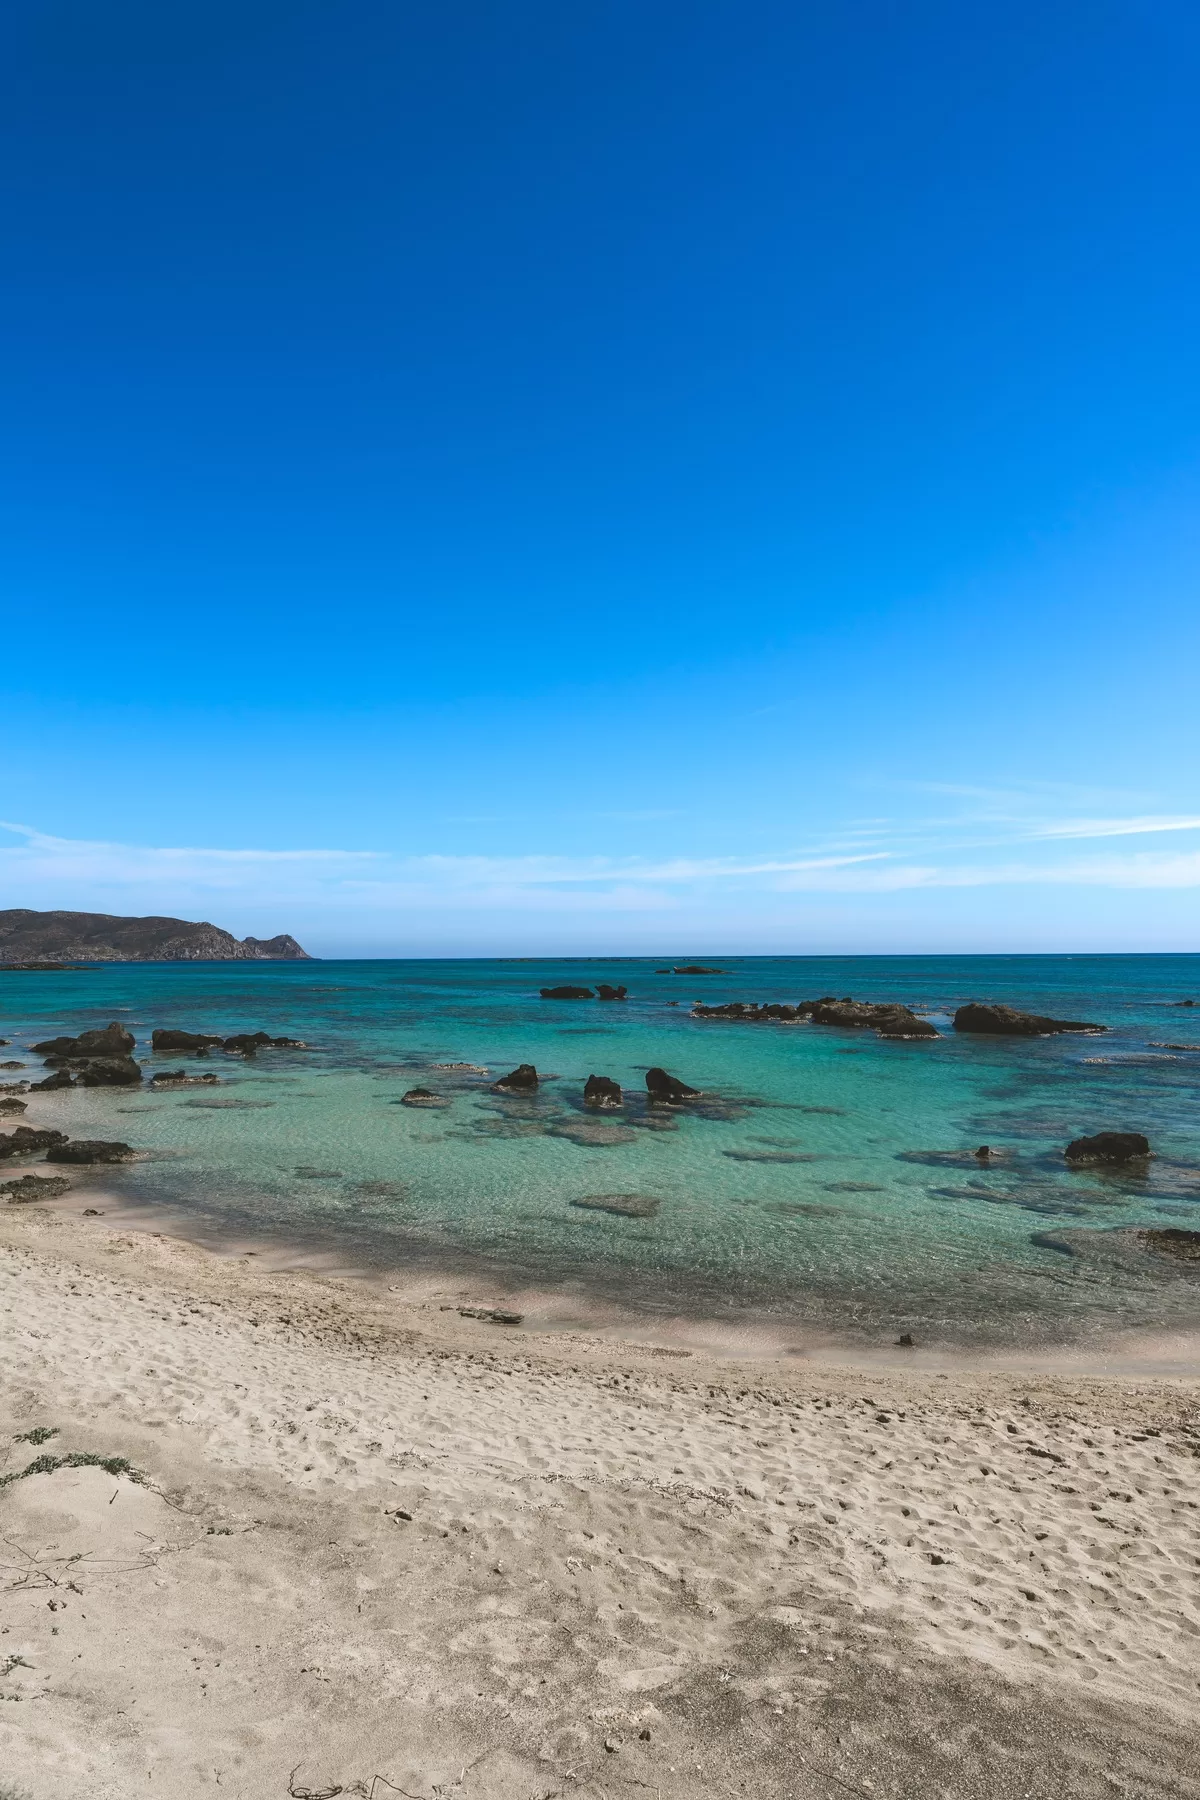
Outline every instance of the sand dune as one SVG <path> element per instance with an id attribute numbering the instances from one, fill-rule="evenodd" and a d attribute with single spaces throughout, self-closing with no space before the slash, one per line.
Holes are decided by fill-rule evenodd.
<path id="1" fill-rule="evenodd" d="M 558 1795 L 1200 1796 L 1190 1741 L 1200 1707 L 1200 1414 L 1195 1383 L 822 1370 L 785 1360 L 737 1362 L 566 1333 L 536 1335 L 458 1316 L 467 1292 L 398 1293 L 344 1280 L 275 1272 L 71 1213 L 9 1208 L 0 1217 L 6 1473 L 46 1456 L 126 1457 L 132 1473 L 60 1465 L 0 1489 L 4 1602 L 0 1726 L 4 1774 L 39 1800 L 132 1795 L 438 1794 L 492 1800 Z M 40 1443 L 14 1441 L 39 1426 L 57 1430 Z"/>

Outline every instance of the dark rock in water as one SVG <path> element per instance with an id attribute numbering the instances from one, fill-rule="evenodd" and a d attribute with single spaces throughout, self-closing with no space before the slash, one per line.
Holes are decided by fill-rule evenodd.
<path id="1" fill-rule="evenodd" d="M 1175 1228 L 1146 1228 L 1139 1233 L 1140 1240 L 1146 1249 L 1156 1253 L 1171 1256 L 1177 1260 L 1200 1264 L 1200 1231 Z"/>
<path id="2" fill-rule="evenodd" d="M 659 975 L 665 975 L 674 972 L 668 968 L 660 968 L 654 971 Z"/>
<path id="3" fill-rule="evenodd" d="M 218 1035 L 194 1033 L 176 1029 L 155 1029 L 152 1034 L 152 1047 L 155 1052 L 200 1052 L 211 1046 L 221 1045 L 224 1040 Z"/>
<path id="4" fill-rule="evenodd" d="M 816 1160 L 815 1155 L 778 1150 L 766 1151 L 736 1150 L 725 1150 L 722 1154 L 731 1160 L 769 1164 L 793 1164 L 808 1163 Z"/>
<path id="5" fill-rule="evenodd" d="M 228 1053 L 237 1054 L 247 1057 L 254 1057 L 261 1049 L 308 1048 L 304 1041 L 283 1037 L 274 1038 L 264 1032 L 237 1034 L 223 1040 L 223 1048 Z"/>
<path id="6" fill-rule="evenodd" d="M 658 1197 L 636 1194 L 625 1194 L 617 1193 L 586 1196 L 573 1199 L 570 1203 L 572 1207 L 588 1210 L 597 1210 L 624 1217 L 647 1218 L 656 1215 L 661 1202 Z"/>
<path id="7" fill-rule="evenodd" d="M 43 1202 L 59 1196 L 70 1189 L 71 1183 L 67 1177 L 44 1177 L 28 1174 L 18 1179 L 0 1185 L 0 1192 L 5 1195 L 9 1204 L 23 1204 Z"/>
<path id="8" fill-rule="evenodd" d="M 603 983 L 597 983 L 597 996 L 602 1001 L 624 1001 L 627 997 L 627 989 L 624 985 L 614 986 Z"/>
<path id="9" fill-rule="evenodd" d="M 26 1066 L 22 1062 L 15 1060 L 0 1062 L 0 1069 L 9 1070 L 15 1070 L 20 1069 Z"/>
<path id="10" fill-rule="evenodd" d="M 19 1115 L 27 1110 L 27 1103 L 21 1099 L 7 1097 L 0 1100 L 0 1114 L 9 1115 Z"/>
<path id="11" fill-rule="evenodd" d="M 429 1089 L 419 1086 L 406 1091 L 401 1098 L 401 1104 L 412 1107 L 438 1108 L 447 1105 L 445 1099 Z"/>
<path id="12" fill-rule="evenodd" d="M 901 1039 L 935 1038 L 939 1036 L 936 1028 L 900 1003 L 856 1002 L 847 997 L 841 1000 L 825 998 L 814 1002 L 803 1002 L 798 1009 L 800 1014 L 807 1017 L 815 1024 L 847 1028 L 875 1028 L 882 1037 Z"/>
<path id="13" fill-rule="evenodd" d="M 689 1086 L 658 1066 L 647 1070 L 645 1079 L 650 1105 L 676 1105 L 698 1096 L 699 1090 Z"/>
<path id="14" fill-rule="evenodd" d="M 903 1347 L 910 1348 L 914 1347 L 914 1339 L 912 1333 L 902 1333 L 896 1340 L 897 1347 Z"/>
<path id="15" fill-rule="evenodd" d="M 534 1065 L 522 1064 L 507 1075 L 500 1078 L 492 1085 L 491 1092 L 504 1093 L 526 1093 L 536 1091 L 539 1085 L 537 1072 Z"/>
<path id="16" fill-rule="evenodd" d="M 1090 1136 L 1086 1136 L 1070 1142 L 1063 1153 L 1068 1162 L 1096 1162 L 1112 1164 L 1123 1164 L 1135 1159 L 1143 1159 L 1152 1156 L 1148 1140 L 1143 1134 L 1130 1132 L 1103 1132 Z"/>
<path id="17" fill-rule="evenodd" d="M 592 989 L 587 987 L 567 985 L 540 989 L 540 995 L 543 999 L 564 1000 L 590 1000 L 596 997 Z"/>
<path id="18" fill-rule="evenodd" d="M 1195 999 L 1189 998 L 1173 1003 L 1180 1007 L 1189 1008 L 1193 1007 L 1197 1004 Z"/>
<path id="19" fill-rule="evenodd" d="M 76 1083 L 74 1078 L 67 1068 L 59 1068 L 54 1073 L 40 1081 L 30 1084 L 30 1091 L 39 1091 L 56 1090 L 75 1087 Z"/>
<path id="20" fill-rule="evenodd" d="M 1074 1032 L 1099 1033 L 1107 1031 L 1108 1027 L 1096 1023 L 1062 1020 L 1020 1011 L 1004 1004 L 971 1003 L 957 1009 L 953 1022 L 955 1031 L 980 1034 L 1012 1036 L 1040 1036 Z"/>
<path id="21" fill-rule="evenodd" d="M 105 1028 L 86 1031 L 75 1037 L 59 1037 L 33 1045 L 34 1051 L 49 1059 L 77 1060 L 95 1057 L 130 1057 L 136 1044 L 132 1034 L 116 1021 Z"/>
<path id="22" fill-rule="evenodd" d="M 720 974 L 726 972 L 718 968 L 692 964 L 673 968 L 672 972 L 677 975 L 687 975 L 691 976 Z"/>
<path id="23" fill-rule="evenodd" d="M 296 1177 L 304 1179 L 341 1179 L 342 1171 L 304 1165 L 295 1168 L 294 1173 Z"/>
<path id="24" fill-rule="evenodd" d="M 108 1164 L 130 1161 L 136 1154 L 132 1147 L 122 1142 L 94 1140 L 77 1140 L 58 1144 L 47 1152 L 47 1161 L 62 1164 Z"/>
<path id="25" fill-rule="evenodd" d="M 521 1324 L 524 1314 L 500 1308 L 472 1307 L 457 1307 L 457 1312 L 461 1316 L 491 1323 L 513 1326 Z"/>
<path id="26" fill-rule="evenodd" d="M 974 1153 L 976 1159 L 985 1162 L 991 1159 L 992 1152 L 990 1146 L 986 1145 L 980 1145 Z"/>
<path id="27" fill-rule="evenodd" d="M 67 1134 L 56 1130 L 19 1126 L 10 1134 L 0 1134 L 0 1159 L 29 1154 L 63 1145 L 67 1142 Z"/>
<path id="28" fill-rule="evenodd" d="M 191 1074 L 183 1069 L 173 1071 L 166 1071 L 153 1075 L 150 1086 L 154 1088 L 179 1087 L 193 1085 L 215 1085 L 219 1083 L 219 1078 L 215 1073 Z"/>
<path id="29" fill-rule="evenodd" d="M 613 1110 L 623 1107 L 623 1097 L 620 1085 L 606 1076 L 590 1074 L 585 1084 L 584 1093 L 584 1102 L 586 1106 L 600 1110 Z"/>
<path id="30" fill-rule="evenodd" d="M 116 1086 L 128 1086 L 140 1083 L 143 1079 L 141 1067 L 130 1057 L 114 1057 L 94 1059 L 83 1064 L 78 1071 L 78 1085 L 85 1087 Z"/>

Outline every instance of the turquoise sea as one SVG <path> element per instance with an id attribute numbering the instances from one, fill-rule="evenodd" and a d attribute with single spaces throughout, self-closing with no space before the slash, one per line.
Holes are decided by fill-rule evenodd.
<path id="1" fill-rule="evenodd" d="M 74 1135 L 120 1137 L 146 1153 L 137 1163 L 104 1172 L 104 1186 L 135 1203 L 170 1204 L 201 1237 L 254 1235 L 333 1253 L 354 1267 L 470 1270 L 510 1289 L 528 1283 L 612 1301 L 649 1313 L 795 1320 L 854 1342 L 888 1343 L 904 1331 L 924 1342 L 997 1345 L 1081 1342 L 1116 1329 L 1192 1327 L 1200 1317 L 1200 1275 L 1141 1248 L 1134 1225 L 1200 1226 L 1200 957 L 720 958 L 720 975 L 659 975 L 663 960 L 503 960 L 105 965 L 77 972 L 0 974 L 0 1056 L 41 1072 L 29 1043 L 119 1019 L 135 1033 L 145 1066 L 216 1070 L 222 1083 L 211 1090 L 78 1090 L 36 1098 L 36 1117 Z M 826 994 L 903 1002 L 929 1015 L 944 1034 L 937 1042 L 887 1043 L 868 1032 L 694 1021 L 694 998 L 794 1001 Z M 955 1036 L 948 1015 L 971 998 L 1107 1024 L 1108 1035 L 1024 1040 Z M 150 1032 L 160 1026 L 229 1034 L 260 1029 L 307 1040 L 310 1050 L 265 1052 L 252 1062 L 151 1055 Z M 1158 1154 L 1142 1173 L 1070 1172 L 1061 1155 L 1069 1138 L 1103 1129 L 1144 1130 Z M 644 1070 L 658 1063 L 706 1094 L 700 1106 L 664 1116 L 644 1107 Z M 625 1116 L 584 1113 L 581 1088 L 589 1072 L 613 1076 L 631 1095 Z M 542 985 L 625 983 L 627 1003 L 542 1001 Z M 535 1099 L 504 1099 L 488 1092 L 490 1079 L 530 1061 L 544 1078 Z M 571 1203 L 606 1194 L 637 1195 L 651 1216 L 627 1217 Z M 398 1101 L 417 1082 L 447 1097 L 445 1109 L 415 1111 Z M 981 1142 L 1005 1153 L 986 1169 L 971 1154 Z"/>

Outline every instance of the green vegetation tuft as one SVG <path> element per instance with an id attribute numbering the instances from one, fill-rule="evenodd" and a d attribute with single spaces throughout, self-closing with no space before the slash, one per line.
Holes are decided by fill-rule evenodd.
<path id="1" fill-rule="evenodd" d="M 34 1475 L 54 1472 L 61 1468 L 98 1467 L 115 1476 L 124 1475 L 137 1484 L 148 1485 L 147 1477 L 132 1466 L 126 1458 L 120 1456 L 104 1457 L 94 1453 L 76 1452 L 61 1456 L 45 1454 L 37 1458 L 22 1470 L 10 1472 L 0 1478 L 0 1490 L 18 1480 Z M 5 1799 L 0 1789 L 0 1800 Z"/>
<path id="2" fill-rule="evenodd" d="M 25 1433 L 17 1435 L 13 1442 L 20 1443 L 28 1443 L 35 1446 L 39 1445 L 58 1434 L 58 1428 L 45 1426 L 38 1426 Z"/>

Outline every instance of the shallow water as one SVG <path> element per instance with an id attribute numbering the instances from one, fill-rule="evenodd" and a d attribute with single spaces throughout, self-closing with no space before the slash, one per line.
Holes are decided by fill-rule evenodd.
<path id="1" fill-rule="evenodd" d="M 23 1045 L 119 1018 L 134 1032 L 148 1067 L 217 1071 L 217 1089 L 85 1090 L 35 1097 L 37 1117 L 79 1136 L 119 1136 L 149 1154 L 133 1166 L 105 1171 L 104 1185 L 133 1201 L 171 1204 L 203 1231 L 282 1238 L 377 1268 L 455 1266 L 609 1299 L 650 1312 L 789 1318 L 858 1342 L 908 1330 L 923 1340 L 995 1345 L 1080 1341 L 1103 1331 L 1192 1325 L 1200 1314 L 1198 1276 L 1149 1254 L 1108 1255 L 1102 1233 L 1136 1224 L 1200 1225 L 1200 1010 L 1174 1004 L 1200 995 L 1200 957 L 722 958 L 720 975 L 676 978 L 649 961 L 487 961 L 109 965 L 81 972 L 0 975 L 0 1057 L 36 1064 Z M 872 1032 L 692 1020 L 692 999 L 793 1000 L 825 994 L 900 1000 L 929 1015 L 945 1034 L 935 1042 L 885 1043 Z M 954 1035 L 948 1014 L 972 998 L 1108 1024 L 1108 1034 L 1018 1041 Z M 301 1036 L 311 1050 L 263 1053 L 254 1061 L 149 1054 L 154 1027 Z M 1061 1152 L 1070 1137 L 1102 1129 L 1144 1130 L 1159 1154 L 1143 1174 L 1068 1171 Z M 644 1105 L 644 1070 L 657 1063 L 705 1092 L 698 1105 L 665 1114 Z M 627 1003 L 541 1001 L 539 987 L 601 980 L 629 986 Z M 628 1091 L 624 1112 L 595 1115 L 581 1108 L 588 1073 L 611 1075 Z M 531 1100 L 490 1095 L 489 1081 L 522 1061 L 537 1064 L 543 1085 Z M 445 1108 L 413 1110 L 397 1102 L 417 1082 L 446 1097 Z M 571 1202 L 614 1193 L 641 1197 L 626 1213 Z M 1005 1153 L 983 1168 L 971 1153 L 983 1142 Z M 490 1075 L 437 1064 L 482 1064 Z"/>

